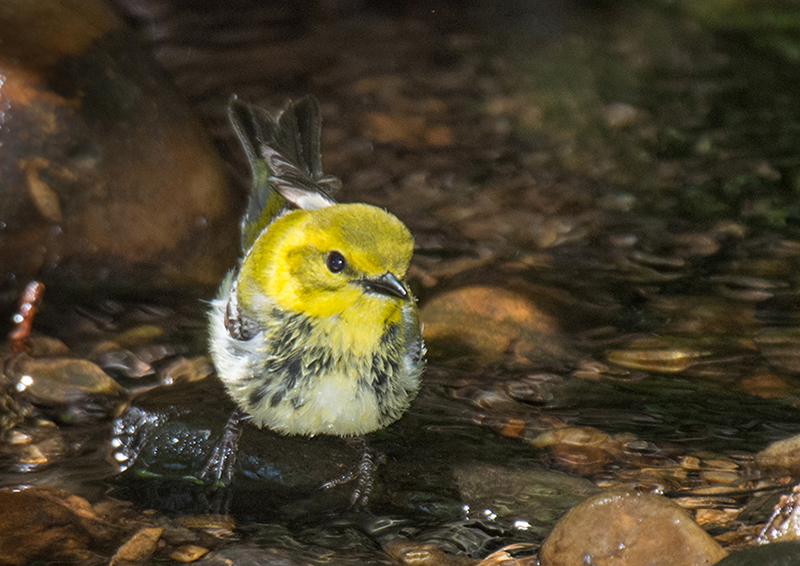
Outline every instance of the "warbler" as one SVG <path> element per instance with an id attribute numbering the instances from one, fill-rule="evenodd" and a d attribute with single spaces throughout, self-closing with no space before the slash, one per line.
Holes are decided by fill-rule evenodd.
<path id="1" fill-rule="evenodd" d="M 321 124 L 317 100 L 308 97 L 290 103 L 275 117 L 262 108 L 233 98 L 228 115 L 249 160 L 253 182 L 241 228 L 242 259 L 224 278 L 209 314 L 210 352 L 218 375 L 238 407 L 226 426 L 225 434 L 204 472 L 227 484 L 232 477 L 240 424 L 244 419 L 282 434 L 358 436 L 380 429 L 399 419 L 417 393 L 425 363 L 425 352 L 415 299 L 405 278 L 413 250 L 413 238 L 403 223 L 387 211 L 367 204 L 337 204 L 330 195 L 339 187 L 339 180 L 322 174 L 320 146 Z M 359 478 L 358 496 L 369 490 L 369 478 Z M 366 447 L 360 469 L 370 468 L 371 458 Z"/>

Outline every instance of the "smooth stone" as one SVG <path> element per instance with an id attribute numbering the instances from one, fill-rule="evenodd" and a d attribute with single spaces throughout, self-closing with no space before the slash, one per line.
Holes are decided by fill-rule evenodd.
<path id="1" fill-rule="evenodd" d="M 481 365 L 500 361 L 512 350 L 518 357 L 537 362 L 541 359 L 566 359 L 555 319 L 540 310 L 528 297 L 514 291 L 487 285 L 473 285 L 445 292 L 430 299 L 420 311 L 424 335 L 432 357 L 446 357 L 464 355 L 475 356 Z"/>
<path id="2" fill-rule="evenodd" d="M 150 558 L 157 548 L 159 540 L 163 532 L 163 528 L 153 527 L 146 527 L 141 529 L 136 533 L 126 542 L 121 546 L 111 560 L 109 566 L 131 566 L 143 563 Z"/>
<path id="3" fill-rule="evenodd" d="M 382 548 L 395 562 L 405 566 L 477 566 L 477 560 L 462 556 L 455 556 L 447 554 L 433 544 L 412 542 L 405 539 L 395 539 Z"/>
<path id="4" fill-rule="evenodd" d="M 179 547 L 170 553 L 170 558 L 178 562 L 185 563 L 195 562 L 201 558 L 209 552 L 209 549 L 200 546 L 188 544 Z"/>
<path id="5" fill-rule="evenodd" d="M 0 122 L 0 231 L 0 280 L 38 278 L 77 280 L 83 285 L 99 279 L 128 284 L 160 276 L 159 283 L 216 284 L 228 266 L 236 245 L 236 218 L 225 168 L 201 125 L 152 58 L 138 43 L 107 2 L 100 0 L 4 0 L 0 6 Z"/>
<path id="6" fill-rule="evenodd" d="M 123 397 L 125 393 L 122 387 L 95 364 L 87 360 L 68 358 L 32 358 L 22 355 L 8 363 L 7 372 L 13 381 L 15 389 L 29 397 L 35 402 L 45 404 L 63 404 L 84 402 L 89 396 L 104 396 L 115 399 Z"/>
<path id="7" fill-rule="evenodd" d="M 756 461 L 760 467 L 770 469 L 776 469 L 788 472 L 800 472 L 800 435 L 796 435 L 779 441 L 774 442 L 758 453 L 756 455 Z"/>
<path id="8" fill-rule="evenodd" d="M 727 556 L 725 550 L 694 522 L 685 510 L 665 497 L 653 494 L 617 491 L 599 494 L 573 508 L 557 524 L 542 546 L 539 557 L 541 566 L 573 566 L 583 564 L 598 566 L 695 566 L 711 565 Z"/>
<path id="9" fill-rule="evenodd" d="M 588 480 L 542 469 L 512 468 L 479 463 L 457 467 L 453 472 L 461 494 L 461 499 L 469 508 L 470 516 L 483 516 L 488 512 L 509 522 L 523 526 L 525 530 L 546 533 L 559 517 L 569 509 L 597 492 L 598 488 Z"/>

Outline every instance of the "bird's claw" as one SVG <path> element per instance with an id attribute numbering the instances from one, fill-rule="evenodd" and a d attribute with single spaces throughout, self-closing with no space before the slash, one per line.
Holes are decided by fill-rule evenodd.
<path id="1" fill-rule="evenodd" d="M 235 469 L 239 439 L 241 435 L 241 422 L 248 417 L 237 409 L 228 419 L 219 442 L 214 448 L 210 457 L 200 474 L 200 479 L 212 482 L 216 485 L 226 487 L 232 483 Z"/>
<path id="2" fill-rule="evenodd" d="M 355 470 L 353 470 L 342 476 L 328 481 L 321 485 L 321 489 L 330 489 L 348 483 L 352 481 L 356 481 L 356 485 L 351 496 L 351 500 L 350 504 L 351 508 L 362 508 L 366 506 L 372 489 L 374 472 L 377 467 L 374 456 L 365 439 L 363 439 L 361 460 Z"/>

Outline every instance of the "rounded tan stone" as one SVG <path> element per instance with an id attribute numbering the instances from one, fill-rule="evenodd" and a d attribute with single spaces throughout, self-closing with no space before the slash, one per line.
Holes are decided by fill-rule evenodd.
<path id="1" fill-rule="evenodd" d="M 544 337 L 558 334 L 557 325 L 552 317 L 544 313 L 528 298 L 514 291 L 487 285 L 472 285 L 443 293 L 428 301 L 420 312 L 424 335 L 432 355 L 469 352 L 477 357 L 481 363 L 489 363 L 501 360 L 513 347 L 523 352 L 550 345 Z"/>
<path id="2" fill-rule="evenodd" d="M 725 557 L 727 553 L 704 531 L 699 527 L 681 507 L 664 497 L 649 493 L 617 492 L 606 492 L 593 497 L 576 506 L 559 521 L 541 548 L 540 555 L 541 566 L 572 566 L 582 564 L 598 566 L 700 566 L 713 564 Z"/>

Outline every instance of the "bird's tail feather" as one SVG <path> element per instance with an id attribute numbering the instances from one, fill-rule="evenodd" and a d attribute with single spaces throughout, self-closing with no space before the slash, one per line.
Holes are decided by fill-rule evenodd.
<path id="1" fill-rule="evenodd" d="M 337 178 L 325 176 L 322 171 L 320 146 L 321 124 L 319 106 L 316 100 L 310 96 L 288 103 L 281 112 L 274 116 L 263 108 L 240 100 L 234 96 L 229 103 L 228 114 L 232 125 L 246 153 L 253 177 L 247 208 L 241 223 L 242 248 L 247 252 L 261 232 L 286 206 L 313 209 L 335 204 L 329 195 L 337 190 L 340 184 Z"/>

